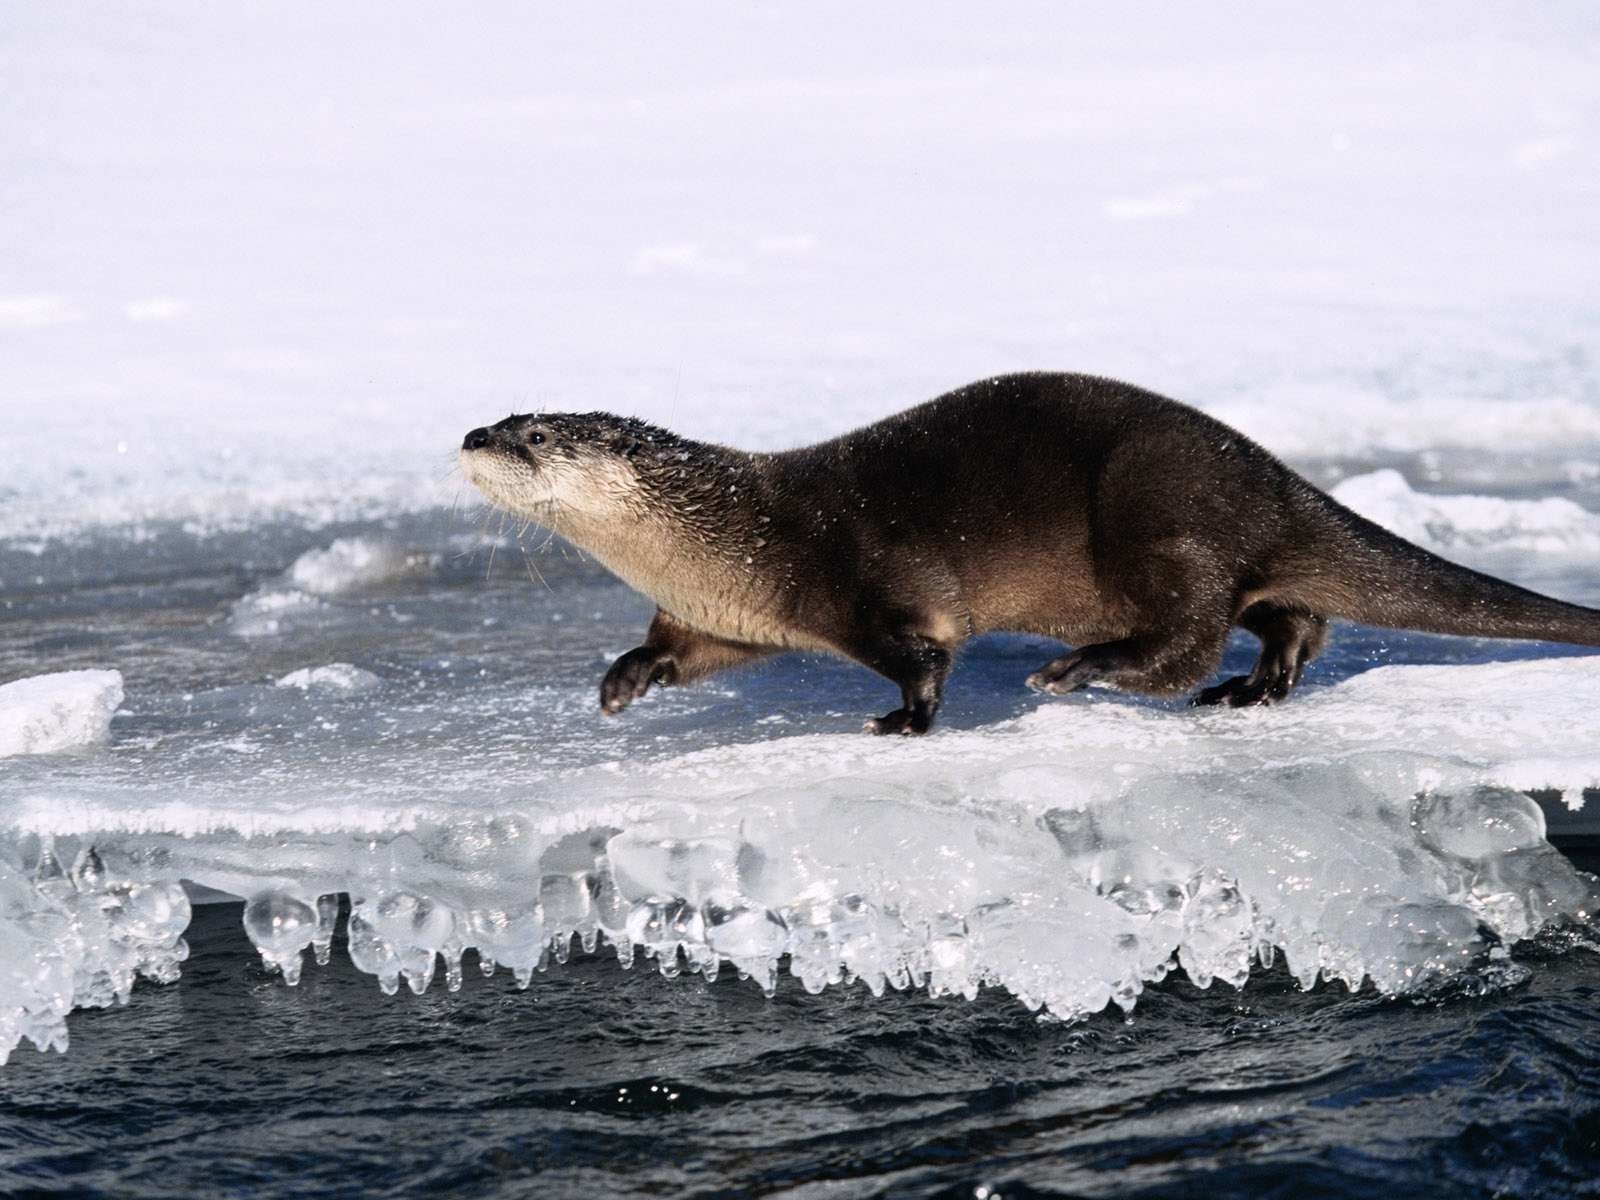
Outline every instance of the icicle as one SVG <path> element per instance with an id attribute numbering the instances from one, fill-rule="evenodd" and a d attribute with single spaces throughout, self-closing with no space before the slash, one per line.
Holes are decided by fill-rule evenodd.
<path id="1" fill-rule="evenodd" d="M 317 921 L 316 930 L 312 938 L 313 955 L 318 966 L 325 966 L 329 964 L 331 957 L 331 945 L 336 928 L 339 909 L 339 896 L 335 894 L 325 894 L 318 897 L 316 903 Z"/>

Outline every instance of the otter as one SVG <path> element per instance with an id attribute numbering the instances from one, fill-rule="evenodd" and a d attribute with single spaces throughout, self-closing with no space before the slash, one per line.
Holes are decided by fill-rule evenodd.
<path id="1" fill-rule="evenodd" d="M 1189 693 L 1216 673 L 1231 628 L 1243 627 L 1262 643 L 1254 669 L 1198 690 L 1196 705 L 1263 705 L 1286 699 L 1328 639 L 1330 618 L 1435 633 L 1600 645 L 1600 611 L 1553 599 L 1443 560 L 1346 509 L 1245 436 L 1194 408 L 1128 384 L 1088 375 L 1028 372 L 979 381 L 840 437 L 788 452 L 755 453 L 689 440 L 636 419 L 603 413 L 519 415 L 467 433 L 459 455 L 464 473 L 492 502 L 564 536 L 659 606 L 642 644 L 617 658 L 599 687 L 602 712 L 616 715 L 654 686 L 680 684 L 785 650 L 825 651 L 854 660 L 899 685 L 901 706 L 865 724 L 877 734 L 922 734 L 932 727 L 958 644 L 975 634 L 1004 630 L 1047 636 L 1073 647 L 1028 676 L 1029 688 L 1059 696 L 1098 682 L 1159 697 Z"/>

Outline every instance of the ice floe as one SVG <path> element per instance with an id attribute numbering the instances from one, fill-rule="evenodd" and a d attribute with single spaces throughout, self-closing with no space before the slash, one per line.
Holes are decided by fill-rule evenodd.
<path id="1" fill-rule="evenodd" d="M 0 757 L 57 752 L 100 743 L 107 738 L 112 717 L 124 699 L 122 674 L 114 670 L 77 670 L 29 677 L 0 686 Z"/>
<path id="2" fill-rule="evenodd" d="M 841 725 L 822 704 L 795 714 L 770 680 L 670 692 L 630 712 L 629 732 L 595 732 L 592 682 L 572 661 L 633 644 L 617 622 L 572 634 L 617 596 L 576 575 L 515 604 L 483 605 L 477 590 L 399 614 L 384 603 L 411 585 L 403 515 L 440 512 L 458 490 L 446 463 L 464 431 L 511 408 L 611 408 L 750 449 L 779 449 L 840 432 L 991 372 L 1051 365 L 1124 377 L 1211 410 L 1325 482 L 1399 460 L 1435 497 L 1382 473 L 1347 481 L 1341 498 L 1446 555 L 1493 567 L 1506 554 L 1565 566 L 1572 595 L 1596 576 L 1594 516 L 1565 502 L 1468 495 L 1536 482 L 1592 496 L 1600 442 L 1593 290 L 1595 142 L 1527 125 L 1556 95 L 1577 112 L 1596 94 L 1592 55 L 1556 20 L 1484 58 L 1494 19 L 1433 3 L 1397 15 L 1356 49 L 1336 12 L 1306 16 L 1344 59 L 1333 73 L 1285 68 L 1278 36 L 1213 39 L 1213 16 L 1176 10 L 1135 38 L 1095 21 L 1070 40 L 1028 37 L 1033 12 L 993 18 L 1006 62 L 977 72 L 962 24 L 923 8 L 825 63 L 804 63 L 759 20 L 703 32 L 664 10 L 651 32 L 677 55 L 668 73 L 595 72 L 584 47 L 639 30 L 637 12 L 608 16 L 532 78 L 520 53 L 421 75 L 379 39 L 369 75 L 414 119 L 370 122 L 353 171 L 326 172 L 327 80 L 252 71 L 250 39 L 128 36 L 60 5 L 19 40 L 22 106 L 71 152 L 40 159 L 15 186 L 17 259 L 64 271 L 0 299 L 9 368 L 0 382 L 0 592 L 27 624 L 1 647 L 26 672 L 74 641 L 49 625 L 91 608 L 109 625 L 134 592 L 163 592 L 156 626 L 122 615 L 132 704 L 109 753 L 6 759 L 0 782 L 0 1049 L 21 1036 L 59 1047 L 66 1010 L 122 996 L 136 973 L 169 979 L 181 958 L 181 876 L 240 896 L 248 935 L 286 979 L 329 948 L 335 895 L 348 895 L 351 954 L 386 989 L 460 983 L 463 957 L 506 966 L 519 981 L 586 943 L 674 972 L 728 972 L 964 992 L 1000 985 L 1064 1018 L 1127 1003 L 1168 971 L 1237 983 L 1251 962 L 1284 955 L 1299 978 L 1368 979 L 1386 991 L 1481 975 L 1511 940 L 1587 913 L 1589 883 L 1549 850 L 1524 790 L 1554 787 L 1574 806 L 1600 779 L 1595 659 L 1373 671 L 1270 712 L 1184 713 L 1091 694 L 911 745 L 812 731 Z M 214 183 L 218 161 L 260 178 L 251 240 L 189 201 Z M 394 206 L 394 179 L 440 166 L 534 205 L 489 205 L 463 223 L 459 188 L 421 188 Z M 193 110 L 194 61 L 216 62 L 231 95 L 205 130 L 161 114 Z M 149 170 L 85 190 L 82 164 L 127 155 L 126 117 Z M 359 272 L 327 248 L 331 230 L 406 249 Z M 204 290 L 169 277 L 174 237 L 211 265 Z M 856 180 L 843 202 L 796 203 L 796 180 Z M 95 71 L 59 71 L 60 49 L 94 25 Z M 917 63 L 886 78 L 882 50 L 920 37 Z M 127 237 L 127 214 L 158 213 L 164 236 Z M 551 156 L 571 164 L 568 189 L 542 186 Z M 265 30 L 287 54 L 303 30 Z"/>
<path id="3" fill-rule="evenodd" d="M 410 553 L 393 543 L 365 537 L 338 538 L 325 548 L 307 551 L 294 562 L 286 573 L 287 581 L 300 590 L 318 596 L 334 595 L 391 581 L 425 568 L 427 559 Z"/>

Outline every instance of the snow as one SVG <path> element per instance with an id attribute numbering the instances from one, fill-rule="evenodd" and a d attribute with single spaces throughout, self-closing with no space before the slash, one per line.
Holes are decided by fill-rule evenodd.
<path id="1" fill-rule="evenodd" d="M 102 743 L 108 739 L 111 720 L 124 698 L 123 677 L 116 670 L 77 670 L 23 678 L 0 686 L 0 758 L 17 755 L 50 754 Z"/>

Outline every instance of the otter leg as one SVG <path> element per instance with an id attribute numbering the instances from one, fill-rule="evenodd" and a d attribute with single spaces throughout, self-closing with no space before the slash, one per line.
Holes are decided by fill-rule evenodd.
<path id="1" fill-rule="evenodd" d="M 1207 567 L 1204 559 L 1186 553 L 1150 554 L 1124 582 L 1125 594 L 1135 618 L 1135 633 L 1121 639 L 1081 647 L 1046 664 L 1027 678 L 1029 688 L 1054 695 L 1066 694 L 1102 680 L 1132 692 L 1161 695 L 1181 693 L 1207 678 L 1221 658 L 1229 626 L 1231 582 Z"/>
<path id="2" fill-rule="evenodd" d="M 932 639 L 916 633 L 904 633 L 860 646 L 850 656 L 901 686 L 902 707 L 865 723 L 864 729 L 875 734 L 921 735 L 929 730 L 942 702 L 942 689 L 952 663 L 951 650 Z"/>
<path id="3" fill-rule="evenodd" d="M 684 625 L 664 611 L 658 611 L 647 633 L 644 644 L 620 656 L 608 670 L 600 686 L 600 708 L 605 715 L 615 715 L 644 695 L 652 685 L 668 686 L 687 682 L 771 654 L 769 649 L 714 637 Z"/>
<path id="4" fill-rule="evenodd" d="M 1262 650 L 1250 674 L 1246 676 L 1235 676 L 1199 692 L 1192 701 L 1195 705 L 1228 705 L 1234 707 L 1272 703 L 1285 699 L 1299 682 L 1307 665 L 1322 651 L 1328 640 L 1327 619 L 1312 613 L 1263 600 L 1251 606 L 1240 615 L 1238 624 L 1256 635 L 1262 641 Z"/>
<path id="5" fill-rule="evenodd" d="M 1032 690 L 1051 695 L 1063 695 L 1080 690 L 1092 683 L 1134 668 L 1149 656 L 1148 639 L 1132 637 L 1111 642 L 1092 644 L 1070 652 L 1051 661 L 1027 677 L 1026 684 Z"/>
<path id="6" fill-rule="evenodd" d="M 1078 690 L 1102 680 L 1128 691 L 1153 695 L 1170 695 L 1187 691 L 1214 670 L 1225 643 L 1226 629 L 1208 621 L 1203 627 L 1179 634 L 1155 633 L 1086 646 L 1051 661 L 1027 678 L 1027 685 L 1033 690 L 1052 695 L 1064 695 Z"/>

